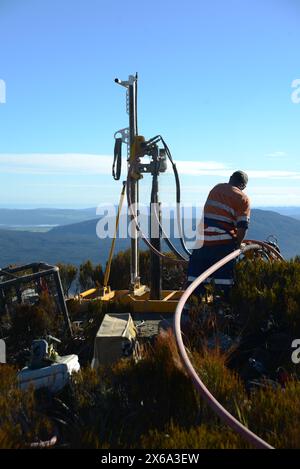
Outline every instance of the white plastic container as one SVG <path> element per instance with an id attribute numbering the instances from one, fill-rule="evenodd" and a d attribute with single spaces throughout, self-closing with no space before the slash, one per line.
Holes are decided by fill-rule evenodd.
<path id="1" fill-rule="evenodd" d="M 131 316 L 129 313 L 115 314 L 110 313 L 105 315 L 96 336 L 94 344 L 94 354 L 91 366 L 95 368 L 100 365 L 111 365 L 126 355 L 126 349 L 128 350 L 133 346 L 137 333 Z"/>
<path id="2" fill-rule="evenodd" d="M 21 389 L 27 390 L 31 384 L 36 389 L 45 388 L 54 393 L 60 391 L 69 381 L 70 376 L 74 372 L 79 371 L 80 367 L 77 355 L 73 354 L 73 355 L 58 357 L 56 362 L 48 366 L 37 369 L 31 369 L 27 367 L 23 368 L 17 375 L 18 382 Z"/>

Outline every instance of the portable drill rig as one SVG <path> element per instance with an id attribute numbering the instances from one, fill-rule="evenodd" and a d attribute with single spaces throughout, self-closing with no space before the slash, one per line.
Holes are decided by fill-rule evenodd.
<path id="1" fill-rule="evenodd" d="M 138 133 L 137 112 L 137 86 L 138 78 L 137 74 L 129 76 L 127 81 L 115 79 L 116 83 L 126 88 L 126 110 L 129 117 L 129 126 L 115 132 L 114 159 L 112 169 L 113 178 L 117 181 L 121 178 L 122 158 L 122 144 L 127 145 L 127 179 L 123 183 L 118 213 L 116 220 L 115 234 L 112 244 L 104 278 L 104 287 L 99 298 L 104 301 L 117 300 L 122 303 L 130 303 L 132 311 L 141 312 L 145 311 L 158 312 L 174 312 L 182 291 L 162 290 L 162 258 L 169 262 L 179 262 L 187 264 L 188 259 L 179 252 L 166 235 L 161 223 L 161 204 L 159 198 L 159 175 L 167 170 L 167 159 L 171 164 L 175 176 L 176 188 L 177 218 L 179 232 L 183 249 L 186 254 L 190 254 L 186 247 L 183 239 L 180 218 L 180 187 L 178 173 L 170 151 L 164 140 L 159 134 L 148 140 Z M 130 284 L 127 290 L 112 291 L 108 285 L 111 262 L 118 230 L 121 208 L 126 193 L 130 219 L 131 248 L 130 253 Z M 145 236 L 139 223 L 139 183 L 145 174 L 152 175 L 152 183 L 150 203 L 150 240 Z M 150 249 L 150 286 L 141 285 L 139 263 L 140 237 Z M 176 258 L 167 257 L 161 251 L 161 245 L 162 235 L 169 248 L 175 253 Z M 81 294 L 81 298 L 99 297 L 99 293 L 95 288 Z M 145 156 L 150 157 L 150 162 L 145 163 L 143 160 Z"/>

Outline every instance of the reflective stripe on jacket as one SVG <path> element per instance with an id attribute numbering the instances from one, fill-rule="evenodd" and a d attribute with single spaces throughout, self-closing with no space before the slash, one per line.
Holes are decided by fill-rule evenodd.
<path id="1" fill-rule="evenodd" d="M 209 194 L 204 207 L 204 226 L 203 233 L 201 237 L 204 245 L 210 245 L 229 244 L 237 237 L 237 228 L 243 228 L 247 229 L 250 221 L 250 202 L 248 196 L 238 188 L 228 183 L 223 183 L 215 186 Z"/>

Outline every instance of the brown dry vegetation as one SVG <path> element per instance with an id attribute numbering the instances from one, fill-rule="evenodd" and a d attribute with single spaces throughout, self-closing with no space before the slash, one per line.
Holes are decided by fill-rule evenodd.
<path id="1" fill-rule="evenodd" d="M 93 370 L 86 366 L 73 377 L 69 388 L 53 399 L 52 406 L 47 405 L 47 412 L 41 413 L 41 397 L 35 395 L 32 390 L 25 393 L 17 389 L 15 378 L 15 370 L 5 365 L 0 368 L 0 447 L 26 447 L 30 442 L 52 432 L 50 426 L 54 424 L 59 430 L 59 446 L 84 448 L 248 448 L 248 444 L 224 425 L 219 420 L 197 393 L 180 360 L 172 330 L 157 337 L 156 341 L 145 349 L 143 360 L 136 363 L 133 359 L 124 359 L 111 368 Z M 195 300 L 192 306 L 193 325 L 191 332 L 185 338 L 196 370 L 207 387 L 230 412 L 249 428 L 277 448 L 300 448 L 300 389 L 298 365 L 291 364 L 291 349 L 274 357 L 274 367 L 283 366 L 289 371 L 289 381 L 282 387 L 265 386 L 251 391 L 246 387 L 242 371 L 245 351 L 238 345 L 224 352 L 220 347 L 208 347 L 208 337 L 219 332 L 244 338 L 260 338 L 259 345 L 255 344 L 255 350 L 264 348 L 264 340 L 279 332 L 294 338 L 300 338 L 300 262 L 268 264 L 264 262 L 248 262 L 237 267 L 237 283 L 232 292 L 231 307 L 226 317 L 218 317 L 216 306 L 200 305 Z M 98 312 L 102 315 L 101 307 L 95 303 L 90 315 L 95 318 Z M 272 324 L 262 335 L 261 330 L 270 319 Z"/>

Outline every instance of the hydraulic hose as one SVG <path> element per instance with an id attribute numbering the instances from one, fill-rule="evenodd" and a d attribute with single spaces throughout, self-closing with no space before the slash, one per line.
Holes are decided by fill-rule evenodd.
<path id="1" fill-rule="evenodd" d="M 115 246 L 116 240 L 119 224 L 122 207 L 125 195 L 126 185 L 125 181 L 124 180 L 121 193 L 120 198 L 117 215 L 116 219 L 115 228 L 114 234 L 111 246 L 108 260 L 105 271 L 103 285 L 103 286 L 107 288 L 110 275 L 112 260 Z"/>
<path id="2" fill-rule="evenodd" d="M 132 208 L 131 192 L 130 185 L 130 174 L 134 165 L 134 162 L 129 166 L 126 184 L 127 200 L 131 216 L 135 224 L 136 228 L 140 233 L 141 237 L 146 245 L 158 256 L 168 261 L 173 262 L 188 263 L 188 259 L 183 256 L 176 248 L 170 240 L 163 227 L 160 221 L 155 206 L 154 209 L 154 213 L 157 220 L 165 241 L 170 249 L 179 259 L 174 259 L 166 256 L 155 248 L 147 238 L 140 227 L 138 220 Z M 152 140 L 147 143 L 161 140 L 169 160 L 172 166 L 176 184 L 176 198 L 177 222 L 181 246 L 189 258 L 191 253 L 187 248 L 184 239 L 181 221 L 181 200 L 180 181 L 177 169 L 168 146 L 162 136 L 158 135 L 150 139 Z M 254 242 L 259 245 L 264 250 L 268 249 L 275 259 L 284 260 L 283 256 L 274 248 L 267 243 L 256 241 Z M 253 243 L 249 239 L 246 243 Z"/>
<path id="3" fill-rule="evenodd" d="M 135 224 L 136 228 L 139 232 L 141 236 L 141 237 L 147 246 L 157 255 L 163 259 L 170 262 L 187 264 L 188 260 L 178 259 L 174 259 L 165 255 L 156 249 L 147 238 L 143 232 L 140 226 L 136 216 L 133 210 L 132 205 L 131 193 L 130 184 L 130 175 L 132 170 L 133 164 L 131 164 L 128 171 L 127 180 L 126 182 L 128 207 L 129 207 L 130 213 L 131 216 Z"/>
<path id="4" fill-rule="evenodd" d="M 265 242 L 254 240 L 246 240 L 243 242 L 247 245 L 252 244 L 256 244 L 260 246 L 263 250 L 269 251 L 275 259 L 283 261 L 285 260 L 281 253 L 274 248 L 274 247 L 269 244 Z"/>
<path id="5" fill-rule="evenodd" d="M 177 223 L 179 234 L 180 242 L 184 252 L 186 253 L 188 257 L 192 254 L 187 248 L 184 239 L 181 220 L 181 198 L 180 181 L 176 165 L 173 160 L 170 150 L 168 146 L 161 135 L 157 135 L 145 143 L 149 144 L 158 143 L 156 142 L 161 141 L 164 147 L 167 156 L 172 166 L 173 173 L 175 178 L 176 188 L 176 211 Z M 188 261 L 185 257 L 180 254 L 175 247 L 171 242 L 168 237 L 165 233 L 161 224 L 159 220 L 158 221 L 159 225 L 162 232 L 165 236 L 165 240 L 170 248 L 174 253 L 176 255 L 181 259 Z M 155 214 L 157 219 L 157 214 Z"/>
<path id="6" fill-rule="evenodd" d="M 188 258 L 191 254 L 191 253 L 187 248 L 186 244 L 185 243 L 182 229 L 181 216 L 181 196 L 180 181 L 176 165 L 173 160 L 171 153 L 168 146 L 162 137 L 160 136 L 161 141 L 164 147 L 169 160 L 172 166 L 173 171 L 175 179 L 176 189 L 176 202 L 177 218 L 177 222 L 180 240 L 182 247 L 184 251 L 188 256 Z"/>
<path id="7" fill-rule="evenodd" d="M 114 155 L 114 159 L 112 169 L 112 173 L 114 180 L 119 180 L 121 175 L 122 161 L 122 138 L 116 138 L 115 140 Z"/>
<path id="8" fill-rule="evenodd" d="M 184 260 L 188 262 L 188 259 L 183 256 L 176 248 L 169 238 L 164 229 L 159 219 L 159 217 L 156 210 L 156 205 L 154 204 L 153 206 L 154 210 L 154 214 L 157 222 L 164 237 L 164 241 L 165 241 L 169 248 L 179 259 Z M 147 145 L 157 143 L 158 141 L 162 141 L 162 136 L 158 135 L 147 141 Z M 164 143 L 164 144 L 166 152 L 167 152 L 167 150 L 165 142 Z M 152 193 L 151 195 L 151 201 L 152 199 Z M 179 177 L 178 180 L 179 182 Z"/>
<path id="9" fill-rule="evenodd" d="M 176 248 L 170 240 L 163 227 L 159 220 L 159 218 L 156 210 L 156 206 L 154 203 L 153 208 L 154 208 L 154 212 L 157 222 L 159 225 L 161 230 L 164 237 L 163 238 L 166 243 L 171 251 L 180 259 L 185 261 L 188 262 L 188 259 L 183 256 Z"/>
<path id="10" fill-rule="evenodd" d="M 200 394 L 212 409 L 220 418 L 224 422 L 256 448 L 265 449 L 273 449 L 273 447 L 243 425 L 222 406 L 210 392 L 197 374 L 188 356 L 182 339 L 180 324 L 182 311 L 188 299 L 197 287 L 217 270 L 228 262 L 236 258 L 241 254 L 253 249 L 260 249 L 262 243 L 256 243 L 254 244 L 249 244 L 242 248 L 234 251 L 219 261 L 208 269 L 197 278 L 193 282 L 182 295 L 176 309 L 174 320 L 174 326 L 175 336 L 179 352 L 185 366 L 194 383 L 196 388 Z"/>

